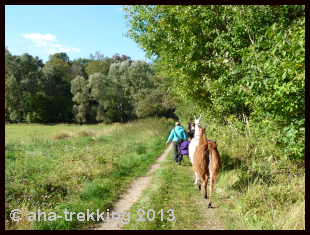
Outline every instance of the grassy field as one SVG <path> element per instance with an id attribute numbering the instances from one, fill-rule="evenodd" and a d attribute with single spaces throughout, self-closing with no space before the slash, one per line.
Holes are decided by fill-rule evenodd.
<path id="1" fill-rule="evenodd" d="M 63 124 L 53 125 L 25 124 L 5 124 L 5 142 L 9 142 L 28 143 L 43 138 L 47 140 L 50 139 L 64 138 L 68 137 L 81 135 L 84 131 L 92 132 L 91 135 L 98 135 L 106 133 L 118 127 L 116 126 L 108 126 L 74 125 Z"/>
<path id="2" fill-rule="evenodd" d="M 305 175 L 304 166 L 296 162 L 290 162 L 283 150 L 270 141 L 271 137 L 261 135 L 262 129 L 258 128 L 252 128 L 243 131 L 238 128 L 219 126 L 208 122 L 207 138 L 216 141 L 222 160 L 222 168 L 214 187 L 214 192 L 212 196 L 213 207 L 210 211 L 207 207 L 207 200 L 203 199 L 203 191 L 198 191 L 197 186 L 193 186 L 194 174 L 190 162 L 186 157 L 181 167 L 173 162 L 173 153 L 171 152 L 165 161 L 161 164 L 161 168 L 155 172 L 151 184 L 144 192 L 142 196 L 131 208 L 130 224 L 124 225 L 124 229 L 157 229 L 161 230 L 172 229 L 204 229 L 255 230 L 301 230 L 305 229 Z M 153 209 L 156 214 L 162 209 L 164 213 L 163 221 L 158 213 L 153 221 L 148 221 L 147 214 L 148 209 Z M 167 212 L 169 208 L 174 209 L 175 221 L 169 221 Z M 145 214 L 137 213 L 139 209 L 143 209 Z M 140 215 L 145 221 L 137 221 Z M 152 212 L 148 213 L 152 219 Z"/>
<path id="3" fill-rule="evenodd" d="M 72 126 L 65 127 L 57 125 L 54 130 L 43 126 L 20 126 L 6 126 L 7 138 L 5 145 L 5 225 L 6 229 L 79 229 L 91 227 L 95 222 L 79 221 L 74 216 L 71 222 L 61 219 L 51 221 L 38 221 L 29 222 L 26 215 L 30 212 L 38 212 L 38 209 L 45 212 L 47 216 L 51 212 L 63 215 L 64 208 L 72 212 L 82 212 L 86 214 L 86 208 L 90 211 L 106 211 L 117 199 L 119 194 L 125 191 L 133 179 L 146 173 L 150 166 L 161 154 L 166 147 L 166 139 L 173 124 L 165 119 L 158 120 L 152 119 L 146 119 L 138 122 L 115 127 L 87 126 L 80 127 Z M 18 136 L 22 138 L 21 133 L 28 134 L 33 127 L 42 130 L 41 136 L 34 137 L 30 135 L 30 142 L 9 141 L 12 137 L 12 127 L 17 129 L 13 133 L 19 132 Z M 25 215 L 21 221 L 15 222 L 10 219 L 10 212 L 14 209 L 21 209 Z M 47 133 L 45 139 L 43 133 Z"/>
<path id="4" fill-rule="evenodd" d="M 247 229 L 258 230 L 305 229 L 305 169 L 303 163 L 290 161 L 283 150 L 272 141 L 272 136 L 264 135 L 264 129 L 260 127 L 245 128 L 239 125 L 223 126 L 208 122 L 207 138 L 216 141 L 222 160 L 222 168 L 214 187 L 215 191 L 212 196 L 213 208 L 207 209 L 207 200 L 203 199 L 203 191 L 198 191 L 194 184 L 194 174 L 189 160 L 185 157 L 181 166 L 173 162 L 173 152 L 171 151 L 153 176 L 151 184 L 130 210 L 130 224 L 124 225 L 123 229 L 154 229 L 158 230 L 181 229 Z M 155 160 L 164 150 L 168 134 L 173 126 L 173 122 L 150 120 L 114 127 L 89 127 L 99 129 L 79 129 L 67 131 L 61 130 L 51 133 L 45 138 L 33 138 L 27 143 L 6 141 L 5 148 L 5 188 L 5 205 L 6 229 L 79 229 L 94 226 L 94 222 L 81 222 L 76 219 L 70 222 L 62 220 L 54 222 L 29 222 L 23 219 L 19 222 L 11 222 L 10 211 L 19 207 L 26 214 L 39 208 L 47 212 L 53 211 L 61 213 L 65 208 L 70 211 L 80 211 L 86 213 L 85 209 L 105 211 L 117 200 L 117 195 L 124 191 L 135 177 L 144 175 Z M 149 208 L 154 210 L 155 219 L 151 222 L 146 218 Z M 171 211 L 167 213 L 169 209 L 174 209 L 175 220 L 169 222 Z M 146 212 L 141 218 L 146 221 L 137 221 L 142 212 L 136 214 L 140 208 Z M 206 124 L 202 119 L 202 126 Z M 152 219 L 152 212 L 148 213 Z"/>

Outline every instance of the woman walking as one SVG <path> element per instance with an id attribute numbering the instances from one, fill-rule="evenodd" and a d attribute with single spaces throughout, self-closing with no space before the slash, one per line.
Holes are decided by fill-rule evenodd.
<path id="1" fill-rule="evenodd" d="M 171 134 L 170 134 L 166 143 L 167 146 L 169 142 L 172 138 L 173 139 L 174 157 L 174 161 L 179 163 L 179 165 L 181 165 L 182 155 L 180 150 L 180 146 L 183 141 L 183 138 L 186 142 L 188 140 L 186 134 L 185 130 L 180 126 L 180 122 L 177 121 L 175 124 L 176 127 L 171 131 Z M 181 140 L 178 140 L 179 139 Z"/>

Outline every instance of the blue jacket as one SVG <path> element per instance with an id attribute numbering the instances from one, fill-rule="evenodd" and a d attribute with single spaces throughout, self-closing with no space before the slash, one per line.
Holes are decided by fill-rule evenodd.
<path id="1" fill-rule="evenodd" d="M 173 138 L 173 141 L 177 141 L 178 138 L 185 139 L 186 141 L 188 140 L 186 134 L 185 130 L 182 128 L 184 127 L 179 126 L 175 127 L 174 129 L 172 129 L 171 133 L 168 138 L 168 142 L 169 141 Z M 176 132 L 176 134 L 174 133 Z M 174 131 L 175 129 L 175 132 Z"/>

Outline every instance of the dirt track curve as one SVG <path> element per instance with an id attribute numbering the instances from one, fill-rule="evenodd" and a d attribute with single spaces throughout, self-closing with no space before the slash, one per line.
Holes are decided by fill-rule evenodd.
<path id="1" fill-rule="evenodd" d="M 158 169 L 160 165 L 159 163 L 164 160 L 167 154 L 172 150 L 173 146 L 171 143 L 168 148 L 165 151 L 157 160 L 158 164 L 153 164 L 147 173 L 148 174 L 144 177 L 139 177 L 134 180 L 131 185 L 127 192 L 120 196 L 120 199 L 114 204 L 113 208 L 114 209 L 109 212 L 115 211 L 113 212 L 118 212 L 120 213 L 120 217 L 122 217 L 122 214 L 130 209 L 133 203 L 137 201 L 140 196 L 141 196 L 144 189 L 148 186 L 151 181 L 152 177 L 152 173 Z M 123 225 L 122 221 L 118 221 L 117 214 L 115 218 L 114 216 L 114 221 L 112 221 L 111 214 L 110 212 L 109 222 L 105 216 L 104 220 L 106 221 L 100 223 L 96 228 L 93 229 L 98 230 L 120 230 Z"/>

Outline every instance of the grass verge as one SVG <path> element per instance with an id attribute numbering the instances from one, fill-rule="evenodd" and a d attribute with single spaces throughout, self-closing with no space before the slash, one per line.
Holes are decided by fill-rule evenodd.
<path id="1" fill-rule="evenodd" d="M 227 229 L 274 230 L 301 230 L 305 229 L 305 168 L 304 161 L 290 160 L 287 153 L 283 151 L 283 147 L 277 144 L 275 136 L 269 134 L 268 128 L 273 128 L 273 126 L 247 126 L 240 122 L 235 122 L 225 126 L 207 120 L 207 124 L 202 120 L 201 126 L 207 125 L 206 134 L 208 139 L 215 140 L 222 160 L 222 168 L 215 186 L 216 192 L 222 199 L 218 201 L 221 218 Z"/>

